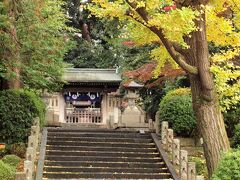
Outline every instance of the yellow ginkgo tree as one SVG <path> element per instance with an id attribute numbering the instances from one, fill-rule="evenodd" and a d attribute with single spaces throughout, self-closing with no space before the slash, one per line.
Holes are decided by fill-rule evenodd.
<path id="1" fill-rule="evenodd" d="M 102 17 L 118 18 L 121 21 L 127 23 L 126 30 L 130 36 L 138 44 L 159 44 L 158 48 L 153 50 L 152 55 L 159 60 L 159 69 L 164 65 L 166 61 L 172 62 L 173 65 L 178 65 L 189 74 L 193 101 L 193 106 L 197 120 L 197 126 L 200 133 L 204 140 L 204 151 L 210 177 L 216 168 L 222 153 L 230 149 L 229 141 L 227 136 L 216 90 L 212 72 L 215 72 L 219 80 L 218 84 L 222 84 L 221 79 L 222 73 L 230 73 L 231 67 L 228 67 L 228 72 L 224 70 L 223 66 L 231 64 L 218 64 L 217 61 L 222 58 L 229 57 L 233 58 L 239 54 L 238 50 L 240 43 L 240 35 L 239 31 L 240 25 L 240 0 L 145 0 L 92 0 L 88 7 L 95 16 Z M 209 54 L 208 42 L 212 42 L 216 46 L 222 46 L 226 47 L 224 51 L 217 52 L 217 54 Z M 219 66 L 210 67 L 215 63 Z M 224 84 L 228 81 L 225 79 Z"/>

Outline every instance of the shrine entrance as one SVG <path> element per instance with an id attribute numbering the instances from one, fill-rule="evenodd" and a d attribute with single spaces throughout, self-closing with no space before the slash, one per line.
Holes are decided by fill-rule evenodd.
<path id="1" fill-rule="evenodd" d="M 66 123 L 94 123 L 94 124 L 98 123 L 102 123 L 101 105 L 102 101 L 102 96 L 100 92 L 66 92 L 64 93 L 64 97 L 66 104 L 65 113 L 65 117 Z"/>

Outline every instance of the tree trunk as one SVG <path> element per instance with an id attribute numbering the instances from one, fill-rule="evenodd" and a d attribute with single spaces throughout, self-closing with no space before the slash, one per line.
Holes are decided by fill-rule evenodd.
<path id="1" fill-rule="evenodd" d="M 12 72 L 14 75 L 14 77 L 13 78 L 11 74 L 10 77 L 11 77 L 8 81 L 8 88 L 11 89 L 16 89 L 21 88 L 21 77 L 20 79 L 21 67 L 20 48 L 20 43 L 18 39 L 17 29 L 16 24 L 18 12 L 18 3 L 17 1 L 7 2 L 8 1 L 4 2 L 7 4 L 8 3 L 9 7 L 8 14 L 10 18 L 11 16 L 11 28 L 9 29 L 13 44 L 12 49 L 12 51 L 9 59 L 12 61 L 9 68 Z"/>
<path id="2" fill-rule="evenodd" d="M 16 67 L 14 68 L 13 69 L 14 74 L 15 72 L 15 77 L 10 79 L 9 81 L 8 79 L 8 88 L 11 89 L 17 89 L 21 88 L 20 73 L 20 68 Z"/>
<path id="3" fill-rule="evenodd" d="M 185 56 L 188 63 L 198 68 L 198 75 L 190 75 L 191 89 L 192 92 L 193 106 L 197 121 L 197 126 L 198 130 L 204 141 L 204 152 L 207 164 L 208 171 L 210 177 L 216 168 L 221 157 L 221 153 L 230 149 L 229 141 L 227 135 L 222 115 L 219 106 L 218 98 L 214 88 L 214 84 L 213 77 L 210 71 L 210 63 L 209 58 L 208 45 L 206 35 L 205 14 L 202 14 L 201 20 L 197 20 L 196 23 L 200 30 L 192 33 L 191 38 L 186 38 L 186 41 L 191 47 L 188 52 Z"/>
<path id="4" fill-rule="evenodd" d="M 213 172 L 216 168 L 221 157 L 221 153 L 228 150 L 230 148 L 228 139 L 222 115 L 216 98 L 210 101 L 206 101 L 203 97 L 203 91 L 198 87 L 202 87 L 198 77 L 191 76 L 190 78 L 193 102 L 193 106 L 197 121 L 197 125 L 198 131 L 202 137 L 204 141 L 204 152 L 207 164 L 209 174 L 209 178 Z"/>

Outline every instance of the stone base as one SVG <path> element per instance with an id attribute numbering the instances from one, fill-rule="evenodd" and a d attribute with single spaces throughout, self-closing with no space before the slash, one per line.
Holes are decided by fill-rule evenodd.
<path id="1" fill-rule="evenodd" d="M 107 125 L 103 124 L 94 124 L 90 123 L 92 124 L 88 123 L 90 124 L 86 123 L 59 123 L 61 127 L 68 128 L 97 128 L 95 129 L 100 128 L 100 129 L 103 128 L 107 128 Z"/>
<path id="2" fill-rule="evenodd" d="M 149 124 L 145 123 L 145 119 L 143 115 L 136 114 L 132 113 L 125 113 L 127 114 L 123 114 L 121 117 L 121 122 L 124 126 L 125 124 L 125 127 L 148 127 L 148 125 Z"/>
<path id="3" fill-rule="evenodd" d="M 59 117 L 59 115 L 55 114 L 54 111 L 50 110 L 48 110 L 46 114 L 46 118 L 47 126 L 60 126 Z"/>

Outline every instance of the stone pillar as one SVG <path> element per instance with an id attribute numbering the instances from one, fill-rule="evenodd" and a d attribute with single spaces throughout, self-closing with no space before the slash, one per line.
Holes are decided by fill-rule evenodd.
<path id="1" fill-rule="evenodd" d="M 181 180 L 189 180 L 187 179 L 188 173 L 188 152 L 185 150 L 180 150 L 180 174 Z"/>
<path id="2" fill-rule="evenodd" d="M 32 147 L 28 147 L 26 151 L 26 159 L 33 162 L 35 161 L 35 149 Z"/>
<path id="3" fill-rule="evenodd" d="M 172 158 L 173 160 L 173 165 L 176 166 L 180 165 L 180 140 L 178 139 L 173 139 L 173 146 L 172 144 L 173 148 Z"/>
<path id="4" fill-rule="evenodd" d="M 66 105 L 64 97 L 62 93 L 59 93 L 58 98 L 59 112 L 59 122 L 64 123 L 65 123 L 65 109 Z"/>
<path id="5" fill-rule="evenodd" d="M 188 162 L 188 180 L 196 180 L 196 163 L 194 162 Z"/>
<path id="6" fill-rule="evenodd" d="M 161 131 L 161 140 L 164 148 L 168 147 L 167 146 L 167 140 L 168 126 L 168 122 L 164 121 L 162 122 Z"/>
<path id="7" fill-rule="evenodd" d="M 37 148 L 36 137 L 37 136 L 30 135 L 28 138 L 28 147 L 30 147 Z"/>
<path id="8" fill-rule="evenodd" d="M 33 174 L 32 169 L 33 163 L 31 161 L 27 160 L 25 160 L 24 163 L 24 171 L 26 174 L 26 180 L 32 180 L 33 179 L 32 176 L 32 172 Z"/>
<path id="9" fill-rule="evenodd" d="M 160 121 L 159 112 L 156 112 L 155 119 L 155 126 L 156 134 L 159 135 L 160 133 Z"/>
<path id="10" fill-rule="evenodd" d="M 149 126 L 149 130 L 153 130 L 154 129 L 153 120 L 151 119 L 148 120 Z"/>
<path id="11" fill-rule="evenodd" d="M 170 154 L 172 154 L 173 146 L 172 148 L 173 140 L 173 130 L 172 129 L 168 129 L 167 134 L 167 140 L 168 148 L 167 149 Z"/>
<path id="12" fill-rule="evenodd" d="M 120 123 L 120 119 L 121 113 L 119 108 L 117 107 L 115 107 L 114 110 L 114 124 L 116 124 Z"/>
<path id="13" fill-rule="evenodd" d="M 107 110 L 107 93 L 104 93 L 102 100 L 101 106 L 102 116 L 102 124 L 107 124 L 107 113 L 108 115 Z"/>

